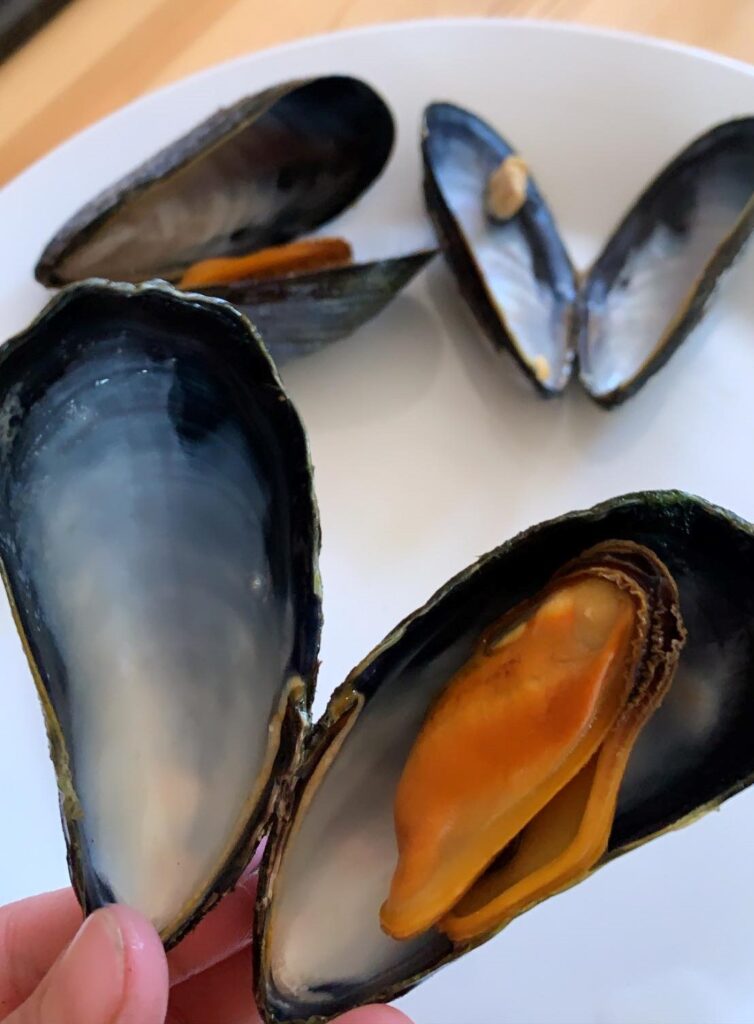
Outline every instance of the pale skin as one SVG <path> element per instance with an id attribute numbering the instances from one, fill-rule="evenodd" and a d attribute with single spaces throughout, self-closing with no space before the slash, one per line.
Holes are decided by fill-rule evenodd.
<path id="1" fill-rule="evenodd" d="M 81 912 L 71 889 L 44 894 L 0 908 L 0 1023 L 5 1024 L 209 1024 L 261 1024 L 252 999 L 251 931 L 257 878 L 252 866 L 236 887 L 167 958 L 153 926 L 139 914 L 125 906 L 112 906 L 92 914 L 83 925 Z M 402 1012 L 387 1006 L 367 1006 L 340 1017 L 336 1024 L 412 1024 Z"/>

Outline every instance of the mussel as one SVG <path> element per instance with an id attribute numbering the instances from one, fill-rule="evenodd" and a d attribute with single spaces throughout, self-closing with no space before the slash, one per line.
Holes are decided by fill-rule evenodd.
<path id="1" fill-rule="evenodd" d="M 392 152 L 395 130 L 391 112 L 379 95 L 366 83 L 348 76 L 328 76 L 283 83 L 219 111 L 97 196 L 63 225 L 43 251 L 35 269 L 37 280 L 50 287 L 94 277 L 130 282 L 162 278 L 186 290 L 216 295 L 235 303 L 264 327 L 264 342 L 277 359 L 307 352 L 342 337 L 377 314 L 434 254 L 429 250 L 363 264 L 353 263 L 350 245 L 342 239 L 301 239 L 351 206 L 381 174 Z"/>
<path id="2" fill-rule="evenodd" d="M 754 228 L 754 117 L 739 118 L 713 127 L 683 149 L 643 191 L 608 240 L 596 261 L 583 278 L 575 271 L 552 214 L 522 156 L 485 121 L 459 106 L 437 102 L 425 110 L 422 137 L 426 204 L 446 256 L 465 299 L 494 347 L 509 351 L 543 395 L 561 394 L 578 363 L 578 377 L 592 399 L 609 408 L 629 398 L 663 365 L 700 320 L 723 273 L 730 267 Z"/>
<path id="3" fill-rule="evenodd" d="M 33 324 L 0 350 L 0 557 L 4 582 L 40 696 L 58 783 L 73 884 L 85 910 L 118 899 L 149 915 L 170 947 L 234 884 L 258 841 L 286 773 L 298 756 L 313 690 L 321 625 L 317 565 L 319 530 L 305 434 L 260 341 L 243 316 L 223 301 L 183 295 L 167 284 L 113 285 L 94 281 L 63 290 Z"/>
<path id="4" fill-rule="evenodd" d="M 612 859 L 710 810 L 754 781 L 754 597 L 754 527 L 698 498 L 672 491 L 630 495 L 533 527 L 463 571 L 395 629 L 347 678 L 314 728 L 309 717 L 318 661 L 321 615 L 317 564 L 319 529 L 305 434 L 259 338 L 245 317 L 224 300 L 187 295 L 162 282 L 136 286 L 92 281 L 64 289 L 32 325 L 0 349 L 0 569 L 42 704 L 57 779 L 73 884 L 85 911 L 119 899 L 151 917 L 169 948 L 236 882 L 261 834 L 268 832 L 257 900 L 255 966 L 258 1005 L 268 1024 L 321 1023 L 358 1004 L 392 998 L 504 928 L 534 905 L 574 885 Z"/>
<path id="5" fill-rule="evenodd" d="M 754 754 L 749 741 L 754 722 L 754 606 L 748 583 L 754 570 L 754 529 L 731 514 L 679 492 L 646 492 L 624 497 L 535 527 L 477 561 L 406 619 L 350 674 L 307 741 L 303 760 L 274 816 L 260 883 L 255 956 L 259 1006 L 268 1024 L 321 1023 L 360 1003 L 396 997 L 440 966 L 483 942 L 535 904 L 573 885 L 612 859 L 718 805 L 754 780 Z"/>

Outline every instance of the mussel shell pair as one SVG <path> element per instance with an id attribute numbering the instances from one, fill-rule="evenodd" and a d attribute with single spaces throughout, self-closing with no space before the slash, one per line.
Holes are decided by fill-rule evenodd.
<path id="1" fill-rule="evenodd" d="M 594 401 L 609 408 L 632 396 L 668 359 L 702 317 L 722 274 L 730 267 L 754 228 L 754 117 L 741 118 L 715 126 L 684 148 L 643 191 L 609 238 L 590 270 L 583 277 L 575 270 L 544 196 L 530 175 L 524 205 L 510 219 L 500 222 L 486 212 L 485 197 L 488 180 L 504 160 L 515 153 L 514 147 L 481 118 L 454 104 L 438 103 L 426 108 L 423 127 L 424 187 L 427 207 L 462 294 L 494 347 L 509 351 L 542 395 L 562 393 L 576 368 L 581 383 Z"/>
<path id="2" fill-rule="evenodd" d="M 163 282 L 138 287 L 91 282 L 64 290 L 25 333 L 10 341 L 0 353 L 0 548 L 3 576 L 40 696 L 56 770 L 73 883 L 87 911 L 115 899 L 128 900 L 153 919 L 170 947 L 235 883 L 262 832 L 270 830 L 259 889 L 255 956 L 259 1006 L 268 1022 L 323 1021 L 359 1003 L 393 997 L 469 948 L 433 930 L 404 943 L 381 932 L 378 913 L 397 857 L 392 817 L 395 785 L 428 707 L 492 622 L 536 595 L 563 566 L 599 544 L 648 547 L 672 574 L 688 635 L 669 695 L 640 736 L 623 781 L 605 861 L 714 807 L 754 779 L 752 649 L 754 645 L 754 529 L 729 513 L 676 491 L 630 495 L 529 529 L 459 574 L 389 635 L 350 675 L 313 731 L 308 718 L 317 666 L 320 626 L 317 560 L 319 532 L 304 432 L 256 333 L 228 303 L 179 293 Z M 689 709 L 705 707 L 702 722 Z"/>
<path id="3" fill-rule="evenodd" d="M 382 98 L 366 83 L 348 76 L 326 76 L 283 83 L 222 109 L 172 143 L 90 201 L 59 229 L 40 257 L 34 273 L 42 284 L 55 287 L 93 277 L 135 283 L 158 278 L 176 283 L 188 266 L 212 257 L 231 257 L 289 242 L 318 229 L 355 203 L 383 172 L 394 146 L 395 128 L 392 114 Z M 382 310 L 435 253 L 421 251 L 359 264 L 258 280 L 251 278 L 198 290 L 230 301 L 248 315 L 262 331 L 265 343 L 279 364 L 348 335 Z"/>

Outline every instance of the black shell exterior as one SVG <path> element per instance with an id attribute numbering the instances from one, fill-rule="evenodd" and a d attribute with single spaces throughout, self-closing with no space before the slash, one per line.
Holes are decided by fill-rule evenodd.
<path id="1" fill-rule="evenodd" d="M 268 350 L 278 366 L 316 351 L 333 342 L 343 339 L 381 312 L 389 303 L 435 255 L 434 249 L 403 256 L 308 273 L 255 281 L 251 280 L 203 289 L 203 293 L 226 299 L 246 314 L 260 333 Z"/>

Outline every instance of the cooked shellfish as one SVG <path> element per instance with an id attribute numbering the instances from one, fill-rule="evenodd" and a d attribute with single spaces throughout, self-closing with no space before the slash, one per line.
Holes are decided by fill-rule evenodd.
<path id="1" fill-rule="evenodd" d="M 49 242 L 36 267 L 36 277 L 45 285 L 56 286 L 94 276 L 133 283 L 161 277 L 185 290 L 222 297 L 240 307 L 254 322 L 277 361 L 309 353 L 347 335 L 379 313 L 435 253 L 424 251 L 363 263 L 354 262 L 350 244 L 339 238 L 303 238 L 353 204 L 378 178 L 391 154 L 395 132 L 392 114 L 380 96 L 366 83 L 347 76 L 328 76 L 281 84 L 222 109 L 103 192 L 72 217 Z"/>
<path id="2" fill-rule="evenodd" d="M 435 103 L 425 110 L 422 142 L 426 204 L 446 256 L 466 300 L 493 346 L 509 351 L 542 394 L 559 394 L 567 385 L 577 358 L 580 382 L 598 403 L 612 407 L 632 395 L 663 365 L 699 321 L 723 273 L 730 267 L 754 228 L 754 117 L 740 118 L 711 128 L 676 155 L 635 201 L 582 281 L 575 271 L 549 207 L 528 169 L 520 202 L 506 207 L 507 217 L 498 217 L 490 206 L 491 185 L 506 200 L 504 169 L 521 160 L 514 147 L 479 117 L 453 104 Z"/>
<path id="3" fill-rule="evenodd" d="M 754 608 L 748 584 L 754 565 L 753 527 L 702 501 L 674 491 L 632 495 L 537 526 L 478 561 L 403 622 L 358 666 L 335 695 L 311 740 L 288 797 L 277 812 L 263 867 L 257 926 L 256 974 L 260 1007 L 269 1022 L 321 1022 L 360 1003 L 396 997 L 441 965 L 483 942 L 527 908 L 575 883 L 613 858 L 712 808 L 754 780 L 752 663 Z M 702 699 L 707 709 L 703 728 L 691 709 Z"/>

